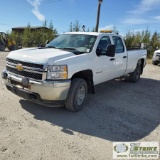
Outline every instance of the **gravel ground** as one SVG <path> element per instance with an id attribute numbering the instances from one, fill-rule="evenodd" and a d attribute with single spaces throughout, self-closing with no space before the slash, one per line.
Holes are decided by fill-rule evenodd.
<path id="1" fill-rule="evenodd" d="M 141 79 L 138 83 L 134 84 L 129 82 L 125 82 L 118 80 L 110 81 L 96 86 L 96 95 L 89 95 L 85 108 L 80 112 L 76 113 L 72 113 L 63 108 L 49 108 L 29 102 L 18 97 L 5 89 L 4 83 L 0 76 L 0 160 L 82 160 L 112 160 L 112 141 L 151 141 L 160 142 L 160 66 L 153 66 L 152 64 L 148 64 L 145 69 Z M 5 59 L 8 53 L 9 52 L 0 52 L 0 72 L 5 68 Z"/>

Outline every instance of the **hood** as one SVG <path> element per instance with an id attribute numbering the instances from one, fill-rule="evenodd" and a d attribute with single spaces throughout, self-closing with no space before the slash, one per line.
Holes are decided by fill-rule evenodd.
<path id="1" fill-rule="evenodd" d="M 41 64 L 46 64 L 53 63 L 50 65 L 54 65 L 53 64 L 56 60 L 60 60 L 61 59 L 71 57 L 76 55 L 74 53 L 62 50 L 53 48 L 25 48 L 27 49 L 22 49 L 10 52 L 8 56 L 6 57 L 9 58 L 16 60 L 27 62 Z"/>
<path id="2" fill-rule="evenodd" d="M 156 50 L 155 53 L 160 53 L 160 50 Z"/>

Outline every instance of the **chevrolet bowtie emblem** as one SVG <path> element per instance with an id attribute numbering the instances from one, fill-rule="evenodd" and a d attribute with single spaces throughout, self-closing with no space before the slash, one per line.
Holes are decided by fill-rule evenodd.
<path id="1" fill-rule="evenodd" d="M 18 71 L 23 71 L 24 68 L 23 68 L 22 64 L 18 64 L 17 63 L 16 68 Z"/>

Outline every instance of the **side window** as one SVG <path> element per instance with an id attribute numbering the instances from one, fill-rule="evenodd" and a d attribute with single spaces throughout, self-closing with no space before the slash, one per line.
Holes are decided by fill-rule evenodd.
<path id="1" fill-rule="evenodd" d="M 109 44 L 111 44 L 110 37 L 109 36 L 105 36 L 100 39 L 100 40 L 97 48 L 102 50 L 101 54 L 103 55 L 104 54 L 105 55 L 106 54 L 106 50 Z"/>
<path id="2" fill-rule="evenodd" d="M 113 39 L 115 46 L 116 53 L 123 53 L 124 51 L 124 47 L 123 42 L 121 38 L 116 36 L 113 36 Z"/>

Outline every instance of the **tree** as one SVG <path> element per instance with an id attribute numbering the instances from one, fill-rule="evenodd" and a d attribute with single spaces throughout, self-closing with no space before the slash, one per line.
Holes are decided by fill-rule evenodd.
<path id="1" fill-rule="evenodd" d="M 72 32 L 79 32 L 81 29 L 82 28 L 79 22 L 79 21 L 76 20 L 73 24 L 71 21 L 69 28 L 69 31 Z"/>
<path id="2" fill-rule="evenodd" d="M 113 29 L 113 33 L 118 34 L 119 32 L 116 26 L 114 24 Z"/>
<path id="3" fill-rule="evenodd" d="M 160 36 L 157 32 L 156 30 L 151 38 L 150 44 L 154 50 L 158 47 L 160 47 Z"/>
<path id="4" fill-rule="evenodd" d="M 22 41 L 22 45 L 24 46 L 31 47 L 33 45 L 32 42 L 33 34 L 32 36 L 31 31 L 30 24 L 28 24 L 26 29 L 24 31 Z"/>
<path id="5" fill-rule="evenodd" d="M 23 33 L 15 33 L 13 32 L 8 35 L 14 38 L 13 39 L 18 43 L 16 44 L 22 44 L 23 47 L 34 47 L 40 44 L 43 45 L 45 45 L 46 41 L 47 40 L 51 41 L 53 39 L 57 36 L 57 30 L 54 26 L 52 22 L 53 21 L 51 21 L 48 27 L 48 30 L 47 28 L 43 28 L 39 30 L 35 29 L 34 31 L 32 30 L 31 32 L 31 26 L 29 22 L 26 28 Z M 47 22 L 48 21 L 44 22 L 46 27 L 47 27 L 46 24 L 47 26 Z M 43 24 L 42 24 L 43 26 L 45 25 Z"/>
<path id="6" fill-rule="evenodd" d="M 69 31 L 72 32 L 73 30 L 73 26 L 71 21 L 69 28 Z"/>
<path id="7" fill-rule="evenodd" d="M 157 48 L 158 47 L 159 49 L 160 45 L 160 37 L 158 33 L 156 32 L 158 31 L 155 31 L 150 40 L 150 47 L 148 53 L 148 57 L 151 58 L 154 52 Z"/>
<path id="8" fill-rule="evenodd" d="M 91 31 L 94 32 L 95 32 L 95 27 L 93 27 Z"/>
<path id="9" fill-rule="evenodd" d="M 126 47 L 129 48 L 133 48 L 133 46 L 135 38 L 134 32 L 129 31 L 126 35 L 125 38 Z"/>
<path id="10" fill-rule="evenodd" d="M 49 29 L 53 30 L 54 28 L 52 21 L 50 21 L 49 28 Z"/>
<path id="11" fill-rule="evenodd" d="M 43 27 L 47 27 L 47 20 L 46 20 L 42 23 Z"/>
<path id="12" fill-rule="evenodd" d="M 143 32 L 130 32 L 130 31 L 126 34 L 125 39 L 126 44 L 127 48 L 139 48 L 141 43 L 143 43 L 146 49 L 148 54 L 147 53 L 148 58 L 151 58 L 152 57 L 154 52 L 157 48 L 158 47 L 160 47 L 160 35 L 156 30 L 152 35 L 151 33 L 148 29 L 147 27 L 147 29 L 142 31 Z"/>
<path id="13" fill-rule="evenodd" d="M 73 25 L 73 31 L 77 32 L 81 30 L 81 26 L 77 20 L 76 21 Z"/>

